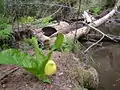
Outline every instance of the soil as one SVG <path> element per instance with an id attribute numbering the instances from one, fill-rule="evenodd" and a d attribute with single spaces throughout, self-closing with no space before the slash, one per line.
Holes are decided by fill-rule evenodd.
<path id="1" fill-rule="evenodd" d="M 1 80 L 0 81 L 0 90 L 81 90 L 83 89 L 80 89 L 79 80 L 80 78 L 77 77 L 78 73 L 74 73 L 73 69 L 74 70 L 78 70 L 77 69 L 85 66 L 86 65 L 78 62 L 80 62 L 79 59 L 75 58 L 73 54 L 71 53 L 67 53 L 55 52 L 53 55 L 53 60 L 56 62 L 57 66 L 57 70 L 58 70 L 56 74 L 52 76 L 48 77 L 52 80 L 52 83 L 50 84 L 44 83 L 39 80 L 35 77 L 29 73 L 23 70 L 23 69 L 13 65 L 0 65 L 0 76 Z M 11 71 L 12 70 L 14 71 Z"/>

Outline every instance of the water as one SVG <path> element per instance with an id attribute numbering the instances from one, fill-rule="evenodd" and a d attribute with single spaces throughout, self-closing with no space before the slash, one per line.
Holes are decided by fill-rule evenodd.
<path id="1" fill-rule="evenodd" d="M 100 83 L 99 88 L 98 90 L 120 90 L 120 45 L 118 44 L 116 45 L 106 45 L 106 46 L 94 49 L 92 53 L 91 51 L 91 54 L 96 64 L 93 65 L 97 70 L 99 74 L 100 79 Z"/>

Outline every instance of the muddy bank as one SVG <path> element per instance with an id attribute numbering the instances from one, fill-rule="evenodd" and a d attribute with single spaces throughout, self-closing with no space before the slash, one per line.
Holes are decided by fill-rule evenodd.
<path id="1" fill-rule="evenodd" d="M 90 67 L 88 67 L 77 58 L 74 57 L 74 54 L 70 53 L 68 53 L 54 52 L 53 56 L 52 56 L 54 61 L 56 62 L 58 71 L 57 72 L 55 75 L 51 76 L 50 77 L 51 81 L 52 79 L 52 83 L 50 84 L 44 83 L 39 80 L 35 77 L 29 73 L 25 71 L 21 68 L 18 70 L 5 76 L 5 77 L 0 80 L 0 90 L 83 90 L 83 87 L 90 88 L 96 88 L 99 82 L 98 78 L 98 74 L 94 68 Z M 0 65 L 0 77 L 6 73 L 7 72 L 14 68 L 16 66 L 4 65 Z"/>

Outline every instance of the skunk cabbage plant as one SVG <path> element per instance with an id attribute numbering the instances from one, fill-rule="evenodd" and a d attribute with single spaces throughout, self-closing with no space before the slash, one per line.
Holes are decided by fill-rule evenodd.
<path id="1" fill-rule="evenodd" d="M 41 47 L 40 49 L 36 38 L 34 36 L 31 40 L 30 38 L 30 41 L 33 45 L 34 47 L 35 55 L 32 56 L 19 50 L 13 49 L 8 49 L 0 52 L 0 64 L 8 64 L 17 65 L 24 68 L 27 71 L 31 73 L 36 76 L 36 77 L 44 82 L 50 83 L 51 82 L 47 76 L 50 75 L 55 74 L 56 72 L 56 65 L 54 61 L 52 59 L 51 61 L 51 56 L 54 50 L 61 48 L 64 38 L 63 34 L 58 34 L 57 39 L 56 39 L 54 44 L 53 46 L 47 55 L 43 54 L 42 49 L 41 51 Z"/>

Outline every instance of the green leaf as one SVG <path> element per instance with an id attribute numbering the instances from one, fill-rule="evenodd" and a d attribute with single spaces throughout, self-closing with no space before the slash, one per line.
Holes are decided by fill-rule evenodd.
<path id="1" fill-rule="evenodd" d="M 59 33 L 56 40 L 55 39 L 55 44 L 53 45 L 52 50 L 59 49 L 60 49 L 63 43 L 64 39 L 64 35 L 61 33 Z"/>
<path id="2" fill-rule="evenodd" d="M 51 80 L 50 79 L 46 77 L 46 78 L 43 79 L 43 82 L 50 84 L 51 82 Z"/>
<path id="3" fill-rule="evenodd" d="M 34 75 L 39 79 L 43 81 L 43 82 L 50 83 L 52 82 L 46 77 L 46 76 L 44 71 L 46 63 L 50 60 L 52 52 L 53 51 L 50 51 L 47 56 L 44 57 L 44 60 L 40 60 L 38 66 L 39 67 L 32 69 L 34 68 L 25 68 L 26 70 L 30 72 Z"/>
<path id="4" fill-rule="evenodd" d="M 49 83 L 50 85 L 51 81 L 47 76 L 43 75 L 37 75 L 36 77 L 40 80 L 41 80 L 46 83 Z"/>
<path id="5" fill-rule="evenodd" d="M 92 13 L 96 15 L 101 11 L 101 7 L 95 7 L 91 8 L 91 11 L 94 12 Z"/>
<path id="6" fill-rule="evenodd" d="M 16 65 L 26 68 L 36 68 L 38 66 L 36 61 L 33 59 L 35 58 L 33 58 L 27 54 L 17 50 L 13 49 L 7 49 L 9 50 L 5 50 L 1 52 L 0 53 L 0 64 L 9 64 Z"/>
<path id="7" fill-rule="evenodd" d="M 24 69 L 28 71 L 29 72 L 30 72 L 34 75 L 36 76 L 41 74 L 39 73 L 41 72 L 39 68 L 38 67 L 36 68 L 37 67 L 27 68 L 25 67 Z"/>
<path id="8" fill-rule="evenodd" d="M 5 51 L 0 52 L 0 64 L 10 64 L 17 65 L 22 67 L 26 70 L 30 72 L 38 78 L 43 81 L 46 82 L 50 83 L 50 81 L 46 76 L 44 71 L 46 63 L 49 61 L 53 52 L 52 50 L 45 56 L 40 48 L 39 48 L 37 40 L 34 36 L 31 40 L 32 44 L 34 45 L 35 53 L 36 53 L 34 57 L 20 51 L 13 49 L 3 50 Z M 64 37 L 63 34 L 58 34 L 57 38 L 54 45 L 56 49 L 59 49 L 61 46 L 63 42 Z"/>
<path id="9" fill-rule="evenodd" d="M 37 62 L 33 57 L 28 55 L 28 54 L 22 52 L 14 49 L 7 49 L 9 50 L 5 50 L 1 52 L 0 53 L 0 64 L 8 64 L 17 65 L 22 67 L 26 70 L 30 72 L 34 75 L 36 76 L 40 74 L 40 68 L 38 66 L 39 62 L 38 64 Z"/>
<path id="10" fill-rule="evenodd" d="M 31 41 L 29 42 L 33 42 L 32 43 L 34 47 L 35 52 L 36 54 L 35 53 L 36 60 L 38 64 L 38 67 L 36 68 L 25 68 L 26 70 L 32 73 L 38 78 L 43 81 L 45 81 L 49 82 L 49 81 L 46 77 L 44 72 L 45 66 L 48 61 L 51 57 L 52 51 L 49 52 L 47 56 L 44 55 L 42 51 L 39 47 L 38 45 L 37 38 L 36 37 L 32 37 Z"/>
<path id="11" fill-rule="evenodd" d="M 36 55 L 36 58 L 39 59 L 44 59 L 45 56 L 44 55 L 42 51 L 39 47 L 36 37 L 32 37 L 31 41 L 32 39 L 32 44 L 33 44 Z"/>
<path id="12" fill-rule="evenodd" d="M 40 64 L 42 71 L 43 69 L 44 70 L 46 63 L 50 60 L 52 53 L 52 51 L 50 51 L 44 59 L 44 61 L 42 61 L 41 66 Z M 43 72 L 44 72 L 45 71 L 43 71 Z"/>

